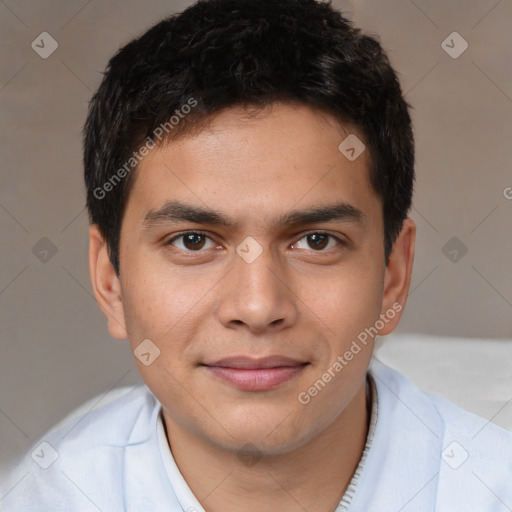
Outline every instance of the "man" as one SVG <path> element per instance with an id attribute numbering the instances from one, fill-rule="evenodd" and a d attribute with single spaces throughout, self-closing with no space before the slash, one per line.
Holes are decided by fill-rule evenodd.
<path id="1" fill-rule="evenodd" d="M 119 399 L 84 416 L 75 426 L 65 425 L 45 436 L 43 449 L 56 454 L 45 468 L 28 459 L 15 474 L 22 477 L 3 499 L 4 510 L 71 511 L 311 511 L 497 511 L 512 510 L 512 434 L 441 399 L 421 393 L 401 375 L 372 358 L 374 337 L 394 331 L 406 302 L 414 256 L 415 224 L 408 218 L 414 179 L 414 148 L 410 117 L 397 78 L 378 42 L 362 34 L 328 4 L 309 0 L 206 0 L 162 22 L 120 50 L 110 62 L 102 84 L 92 101 L 85 129 L 84 160 L 90 221 L 90 269 L 94 291 L 113 337 L 129 340 L 146 387 L 136 388 Z"/>

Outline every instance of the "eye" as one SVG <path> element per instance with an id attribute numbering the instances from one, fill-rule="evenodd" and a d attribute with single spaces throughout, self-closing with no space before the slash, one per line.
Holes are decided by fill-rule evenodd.
<path id="1" fill-rule="evenodd" d="M 334 247 L 337 245 L 344 245 L 343 241 L 331 234 L 323 232 L 313 232 L 315 233 L 310 233 L 301 238 L 294 246 L 295 248 L 304 249 L 312 249 L 316 251 L 323 251 Z M 308 247 L 304 246 L 307 244 Z"/>
<path id="2" fill-rule="evenodd" d="M 174 237 L 167 242 L 167 245 L 172 245 L 183 251 L 192 252 L 198 252 L 204 249 L 216 247 L 216 244 L 206 234 L 199 232 L 185 232 Z"/>

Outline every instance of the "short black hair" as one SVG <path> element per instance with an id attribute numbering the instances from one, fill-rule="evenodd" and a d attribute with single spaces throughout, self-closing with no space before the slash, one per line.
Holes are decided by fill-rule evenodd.
<path id="1" fill-rule="evenodd" d="M 385 261 L 387 265 L 393 244 L 411 207 L 414 177 L 414 142 L 408 103 L 404 100 L 398 78 L 376 37 L 365 35 L 328 2 L 313 0 L 200 0 L 184 11 L 165 19 L 119 50 L 109 62 L 101 84 L 91 101 L 84 129 L 84 164 L 87 201 L 90 222 L 97 225 L 107 244 L 110 259 L 118 276 L 120 272 L 119 247 L 121 225 L 125 207 L 138 162 L 148 148 L 197 129 L 215 114 L 229 107 L 264 107 L 278 101 L 299 103 L 335 116 L 341 122 L 357 127 L 363 134 L 371 162 L 369 173 L 372 186 L 383 203 Z"/>

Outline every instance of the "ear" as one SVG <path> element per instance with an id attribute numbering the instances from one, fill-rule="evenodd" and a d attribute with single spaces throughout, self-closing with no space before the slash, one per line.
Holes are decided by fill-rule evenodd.
<path id="1" fill-rule="evenodd" d="M 89 229 L 89 269 L 93 288 L 96 299 L 107 319 L 109 332 L 112 337 L 121 340 L 127 339 L 121 289 L 121 285 L 108 255 L 107 244 L 97 225 L 91 225 Z"/>
<path id="2" fill-rule="evenodd" d="M 385 335 L 390 333 L 395 329 L 399 322 L 404 307 L 406 302 L 409 290 L 414 258 L 415 247 L 416 225 L 412 219 L 406 218 L 403 224 L 400 232 L 394 243 L 385 272 L 382 306 L 380 318 L 383 319 L 384 327 L 379 330 L 379 335 Z"/>

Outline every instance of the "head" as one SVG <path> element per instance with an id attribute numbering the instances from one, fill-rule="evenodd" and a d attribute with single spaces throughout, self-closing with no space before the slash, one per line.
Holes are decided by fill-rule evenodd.
<path id="1" fill-rule="evenodd" d="M 408 218 L 414 178 L 414 146 L 410 119 L 397 77 L 378 42 L 357 29 L 329 4 L 308 0 L 210 0 L 198 2 L 180 14 L 166 19 L 123 48 L 111 59 L 101 85 L 92 100 L 85 128 L 84 159 L 90 227 L 90 269 L 96 297 L 107 317 L 111 336 L 129 339 L 136 358 L 143 379 L 163 405 L 167 420 L 214 444 L 235 451 L 249 442 L 269 453 L 283 453 L 312 439 L 341 415 L 363 384 L 376 333 L 387 334 L 396 327 L 407 295 L 414 251 L 414 223 Z M 250 372 L 231 368 L 251 364 L 283 367 L 257 383 Z M 307 392 L 321 378 L 325 385 Z"/>

